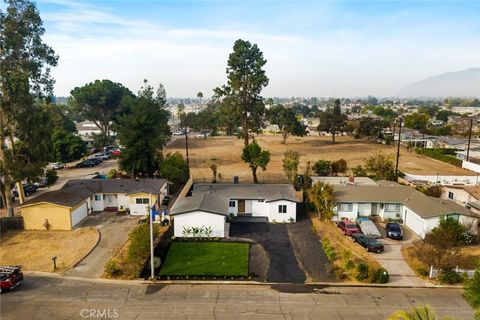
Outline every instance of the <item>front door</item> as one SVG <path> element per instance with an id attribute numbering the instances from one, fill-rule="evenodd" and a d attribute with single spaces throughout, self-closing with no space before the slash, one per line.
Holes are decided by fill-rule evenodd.
<path id="1" fill-rule="evenodd" d="M 245 213 L 245 200 L 238 200 L 238 213 Z"/>

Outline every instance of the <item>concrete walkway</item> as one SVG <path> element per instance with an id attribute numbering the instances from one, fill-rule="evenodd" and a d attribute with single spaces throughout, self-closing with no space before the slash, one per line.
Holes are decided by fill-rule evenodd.
<path id="1" fill-rule="evenodd" d="M 385 252 L 380 254 L 372 253 L 371 254 L 390 274 L 389 284 L 396 286 L 404 286 L 425 287 L 434 286 L 434 285 L 418 277 L 415 273 L 409 266 L 405 260 L 401 252 L 402 244 L 396 240 L 386 239 L 380 239 L 380 241 L 384 246 Z"/>
<path id="2" fill-rule="evenodd" d="M 138 218 L 129 216 L 117 216 L 113 213 L 104 212 L 94 216 L 89 216 L 80 226 L 87 227 L 95 226 L 99 230 L 101 239 L 93 251 L 83 260 L 72 269 L 66 272 L 66 275 L 71 276 L 93 278 L 100 278 L 103 274 L 105 265 L 117 251 L 128 239 L 128 234 L 138 223 Z"/>

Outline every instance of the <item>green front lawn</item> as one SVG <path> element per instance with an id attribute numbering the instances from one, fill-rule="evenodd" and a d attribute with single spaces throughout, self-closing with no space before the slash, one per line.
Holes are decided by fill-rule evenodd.
<path id="1" fill-rule="evenodd" d="M 249 245 L 246 243 L 206 242 L 173 242 L 171 245 L 165 261 L 160 271 L 160 276 L 248 276 L 249 252 Z"/>

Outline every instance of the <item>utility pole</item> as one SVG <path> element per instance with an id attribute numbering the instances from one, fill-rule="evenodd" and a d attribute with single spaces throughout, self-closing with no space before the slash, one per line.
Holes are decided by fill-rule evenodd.
<path id="1" fill-rule="evenodd" d="M 186 160 L 188 169 L 190 169 L 189 164 L 189 159 L 188 142 L 188 131 L 186 126 L 185 129 L 185 138 L 186 154 Z"/>
<path id="2" fill-rule="evenodd" d="M 397 151 L 396 160 L 395 175 L 398 180 L 398 168 L 399 164 L 400 148 L 401 138 L 402 120 L 403 120 L 401 116 L 399 119 L 399 131 L 398 136 Z"/>
<path id="3" fill-rule="evenodd" d="M 470 146 L 471 142 L 472 129 L 473 123 L 473 115 L 470 119 L 469 133 L 468 142 L 467 150 L 466 161 L 469 161 Z"/>
<path id="4" fill-rule="evenodd" d="M 151 279 L 153 280 L 155 279 L 154 264 L 154 257 L 153 238 L 153 212 L 152 199 L 152 195 L 150 192 L 149 207 L 149 213 L 150 217 L 149 221 L 150 227 L 150 252 L 151 258 L 150 256 Z"/>

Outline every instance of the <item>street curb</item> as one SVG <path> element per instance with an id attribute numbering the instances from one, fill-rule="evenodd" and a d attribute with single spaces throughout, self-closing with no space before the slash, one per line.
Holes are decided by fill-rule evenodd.
<path id="1" fill-rule="evenodd" d="M 101 239 L 101 234 L 98 228 L 94 228 L 97 232 L 98 236 L 97 241 L 93 247 L 82 257 L 73 265 L 71 269 L 75 268 L 78 264 L 82 262 L 97 246 L 99 243 Z"/>
<path id="2" fill-rule="evenodd" d="M 384 284 L 365 284 L 361 283 L 329 282 L 290 283 L 267 282 L 249 281 L 230 281 L 220 280 L 216 281 L 200 280 L 159 280 L 153 281 L 140 279 L 134 280 L 125 280 L 96 278 L 87 278 L 72 276 L 67 276 L 55 273 L 34 271 L 24 271 L 23 273 L 27 275 L 40 276 L 55 278 L 72 280 L 118 284 L 156 285 L 240 285 L 273 286 L 297 286 L 333 288 L 338 287 L 353 287 L 375 288 L 418 289 L 462 289 L 462 286 L 444 286 L 440 285 L 424 286 L 404 286 Z"/>

